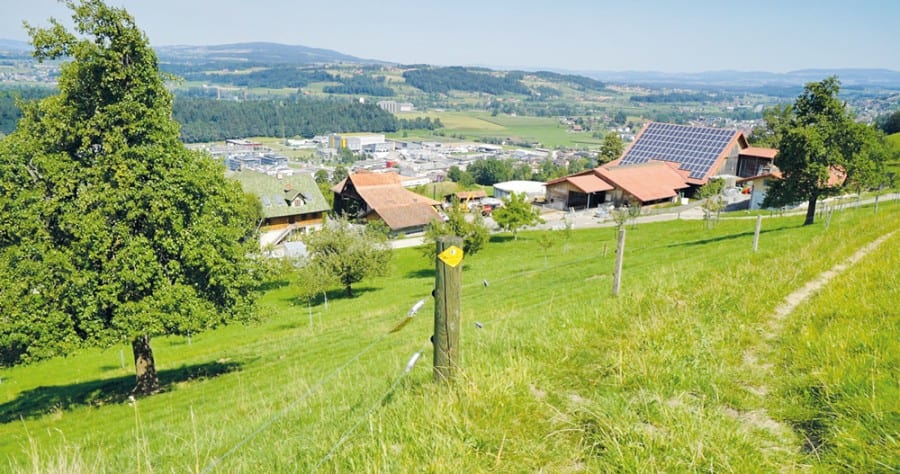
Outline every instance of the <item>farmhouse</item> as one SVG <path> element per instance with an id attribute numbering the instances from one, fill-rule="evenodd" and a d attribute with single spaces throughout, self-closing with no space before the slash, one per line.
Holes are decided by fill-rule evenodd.
<path id="1" fill-rule="evenodd" d="M 594 207 L 606 202 L 611 202 L 619 205 L 628 200 L 637 201 L 643 206 L 673 201 L 680 195 L 691 195 L 714 176 L 731 177 L 751 177 L 772 164 L 776 151 L 771 149 L 751 147 L 742 131 L 651 122 L 646 125 L 621 157 L 603 166 L 548 182 L 546 199 L 551 206 L 559 209 Z"/>
<path id="2" fill-rule="evenodd" d="M 254 171 L 245 170 L 238 172 L 230 172 L 225 175 L 240 182 L 245 192 L 256 195 L 262 204 L 263 218 L 259 226 L 261 247 L 276 246 L 283 243 L 290 234 L 296 231 L 306 232 L 321 227 L 324 213 L 330 209 L 328 204 L 311 175 L 302 173 L 297 173 L 290 176 L 278 175 L 274 176 Z"/>
<path id="3" fill-rule="evenodd" d="M 755 210 L 762 209 L 762 205 L 769 187 L 772 181 L 783 178 L 780 172 L 777 168 L 773 167 L 764 169 L 760 174 L 738 180 L 739 184 L 749 183 L 751 187 L 751 196 L 749 206 L 749 210 Z"/>
<path id="4" fill-rule="evenodd" d="M 749 184 L 751 188 L 751 196 L 749 210 L 755 210 L 762 209 L 767 192 L 773 181 L 783 179 L 782 172 L 773 164 L 762 169 L 759 174 L 750 177 L 742 178 L 737 180 L 737 184 Z M 846 179 L 847 175 L 845 171 L 837 167 L 831 167 L 829 170 L 829 175 L 825 186 L 830 188 L 842 185 Z"/>
<path id="5" fill-rule="evenodd" d="M 390 228 L 392 233 L 411 233 L 420 232 L 432 221 L 440 218 L 436 208 L 440 203 L 405 189 L 400 176 L 395 173 L 375 173 L 362 171 L 352 174 L 332 188 L 335 196 L 333 209 L 335 213 L 370 222 L 375 221 L 382 221 Z"/>

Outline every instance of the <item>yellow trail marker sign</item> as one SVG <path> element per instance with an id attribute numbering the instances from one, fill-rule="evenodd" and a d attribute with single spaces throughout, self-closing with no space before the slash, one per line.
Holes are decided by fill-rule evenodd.
<path id="1" fill-rule="evenodd" d="M 451 267 L 455 267 L 459 265 L 463 258 L 464 253 L 462 249 L 454 245 L 447 248 L 442 252 L 438 256 L 439 259 Z"/>

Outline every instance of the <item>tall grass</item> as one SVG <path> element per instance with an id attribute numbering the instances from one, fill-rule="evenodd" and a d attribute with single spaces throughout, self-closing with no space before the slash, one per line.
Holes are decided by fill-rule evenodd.
<path id="1" fill-rule="evenodd" d="M 793 290 L 900 223 L 897 204 L 883 203 L 877 216 L 870 207 L 837 213 L 829 225 L 800 226 L 803 217 L 764 220 L 759 253 L 751 252 L 754 221 L 722 221 L 710 232 L 699 222 L 670 222 L 629 228 L 621 296 L 611 297 L 613 261 L 614 229 L 595 229 L 553 233 L 558 240 L 545 257 L 536 232 L 521 234 L 517 242 L 498 235 L 484 251 L 464 261 L 460 378 L 451 388 L 433 384 L 430 364 L 431 302 L 400 332 L 388 333 L 433 286 L 433 266 L 414 249 L 398 251 L 389 276 L 363 283 L 356 299 L 339 298 L 339 291 L 314 307 L 311 326 L 306 306 L 296 301 L 290 275 L 273 284 L 260 303 L 266 319 L 255 325 L 230 327 L 185 339 L 160 337 L 154 344 L 167 392 L 129 404 L 123 396 L 131 381 L 130 367 L 120 368 L 118 347 L 0 371 L 0 448 L 12 471 L 39 471 L 61 457 L 83 472 L 213 471 L 218 472 L 377 472 L 666 471 L 703 470 L 748 472 L 790 470 L 820 461 L 804 452 L 804 433 L 776 421 L 787 405 L 779 388 L 763 395 L 752 388 L 773 384 L 772 371 L 750 370 L 743 355 L 757 344 L 777 303 Z M 427 354 L 406 377 L 400 377 L 411 355 L 425 345 Z M 898 246 L 893 238 L 885 252 Z"/>
<path id="2" fill-rule="evenodd" d="M 900 377 L 900 312 L 896 303 L 900 297 L 900 251 L 900 235 L 894 235 L 891 240 L 840 277 L 809 302 L 796 310 L 773 354 L 777 364 L 778 403 L 771 408 L 801 433 L 806 462 L 824 472 L 891 472 L 900 468 Z"/>

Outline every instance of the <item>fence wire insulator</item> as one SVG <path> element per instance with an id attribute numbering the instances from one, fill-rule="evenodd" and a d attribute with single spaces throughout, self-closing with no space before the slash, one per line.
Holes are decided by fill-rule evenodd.
<path id="1" fill-rule="evenodd" d="M 405 368 L 404 373 L 409 373 L 413 368 L 421 356 L 422 352 L 416 352 L 410 359 Z"/>
<path id="2" fill-rule="evenodd" d="M 408 313 L 408 317 L 412 317 L 413 316 L 423 307 L 425 303 L 425 299 L 422 299 L 415 303 L 409 311 Z"/>

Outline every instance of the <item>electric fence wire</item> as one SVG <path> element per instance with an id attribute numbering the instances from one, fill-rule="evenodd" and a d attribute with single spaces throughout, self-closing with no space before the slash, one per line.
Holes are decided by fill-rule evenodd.
<path id="1" fill-rule="evenodd" d="M 270 418 L 220 456 L 214 459 L 206 465 L 202 473 L 209 473 L 221 463 L 301 403 L 315 393 L 326 383 L 395 331 L 391 330 L 381 335 L 343 363 L 320 379 L 303 394 Z M 586 258 L 592 258 L 584 256 L 547 267 L 523 270 L 492 281 L 491 284 L 502 283 L 520 278 L 524 276 L 537 274 L 548 271 L 572 266 L 584 263 Z M 330 457 L 333 453 L 371 412 L 391 393 L 412 368 L 415 362 L 411 361 L 410 366 L 397 378 L 388 391 L 341 439 L 319 463 L 314 470 Z M 524 312 L 538 307 L 556 302 L 556 298 L 544 298 L 525 306 L 509 309 L 510 313 L 499 318 L 490 319 L 492 323 L 502 322 Z M 566 298 L 558 299 L 560 303 L 570 302 L 581 298 L 580 294 Z M 341 328 L 335 328 L 319 335 L 331 335 L 340 332 Z M 679 243 L 683 245 L 695 243 L 696 239 Z M 650 246 L 643 249 L 637 249 L 633 251 L 657 248 L 661 246 Z M 462 286 L 468 288 L 478 285 L 478 282 Z M 403 321 L 408 323 L 414 313 L 407 316 Z M 416 353 L 420 356 L 425 347 Z M 667 246 L 680 245 L 678 244 L 668 244 Z M 593 258 L 600 258 L 599 254 Z"/>
<path id="2" fill-rule="evenodd" d="M 326 383 L 362 356 L 368 352 L 379 343 L 392 334 L 392 332 L 385 332 L 367 345 L 354 355 L 320 379 L 313 385 L 308 388 L 304 394 L 294 400 L 274 415 L 269 418 L 252 432 L 241 440 L 220 456 L 209 462 L 201 472 L 205 474 L 211 472 L 223 461 L 235 453 L 255 437 L 267 429 L 305 400 L 315 393 Z M 413 316 L 407 316 L 408 319 Z"/>
<path id="3" fill-rule="evenodd" d="M 409 374 L 431 342 L 429 341 L 421 346 L 413 355 L 405 367 L 388 388 L 356 421 L 350 428 L 346 430 L 338 440 L 331 448 L 309 472 L 314 473 L 327 461 L 331 458 L 340 446 L 347 441 L 352 434 L 371 414 L 385 403 L 388 397 L 392 395 L 402 380 Z"/>

